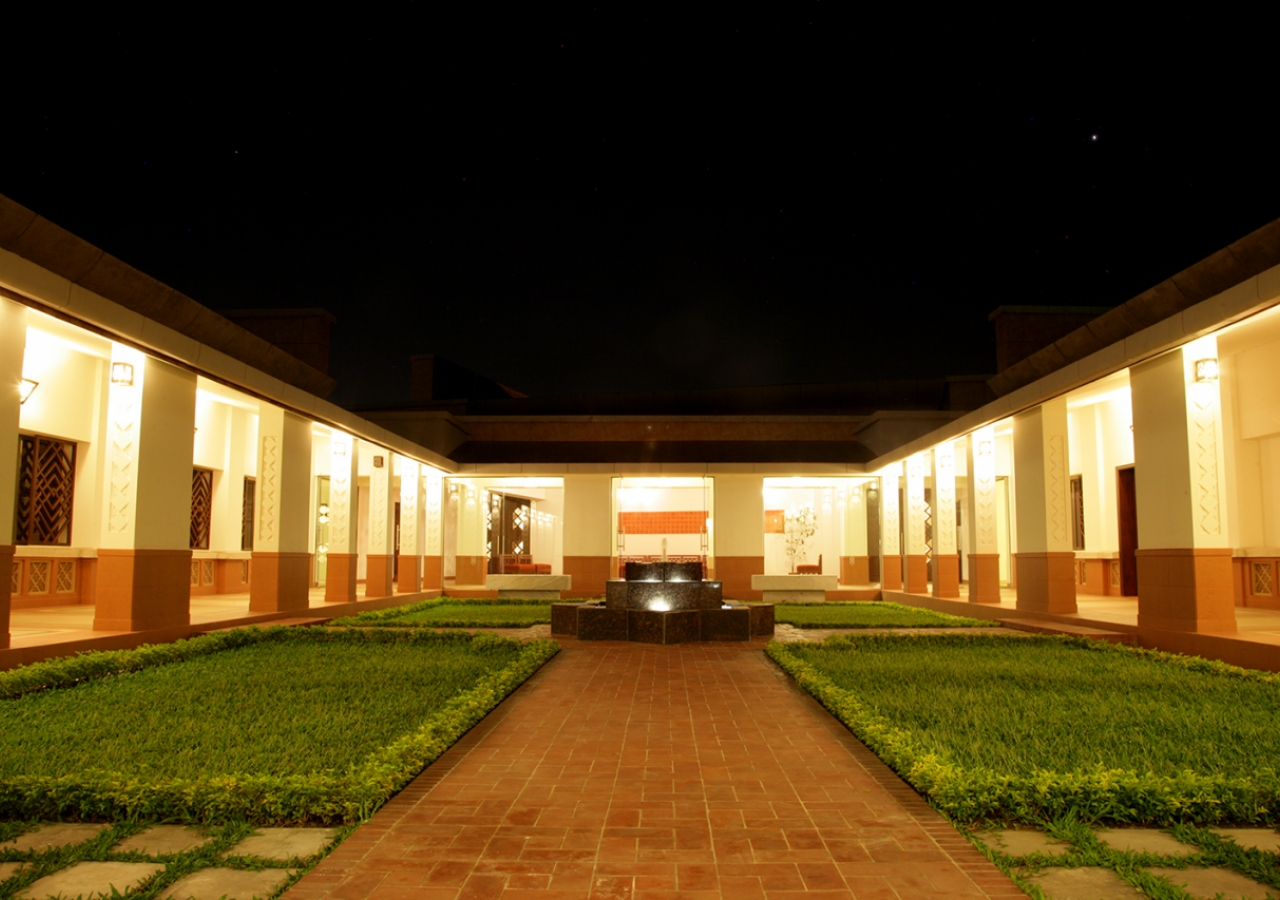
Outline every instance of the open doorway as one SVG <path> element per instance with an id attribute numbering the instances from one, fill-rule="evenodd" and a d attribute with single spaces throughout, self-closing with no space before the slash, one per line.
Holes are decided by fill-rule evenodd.
<path id="1" fill-rule="evenodd" d="M 1117 513 L 1120 581 L 1119 588 L 1122 596 L 1135 597 L 1138 593 L 1138 581 L 1136 565 L 1136 553 L 1138 538 L 1136 510 L 1136 491 L 1135 468 L 1131 465 L 1117 468 Z"/>

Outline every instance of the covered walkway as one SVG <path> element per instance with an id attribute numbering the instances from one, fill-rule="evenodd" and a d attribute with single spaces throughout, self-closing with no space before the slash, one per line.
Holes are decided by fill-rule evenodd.
<path id="1" fill-rule="evenodd" d="M 470 898 L 629 898 L 635 900 L 670 898 L 966 898 L 1025 896 L 1003 874 L 764 656 L 762 640 L 749 645 L 694 644 L 668 647 L 562 640 L 562 652 L 285 895 L 288 900 L 436 900 Z"/>

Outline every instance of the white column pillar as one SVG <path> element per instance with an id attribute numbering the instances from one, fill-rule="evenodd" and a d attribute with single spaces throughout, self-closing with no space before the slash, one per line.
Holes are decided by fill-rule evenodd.
<path id="1" fill-rule="evenodd" d="M 311 555 L 309 551 L 312 426 L 310 421 L 263 401 L 260 405 L 258 435 L 257 521 L 250 590 L 250 610 L 256 612 L 308 609 L 311 577 Z"/>
<path id="2" fill-rule="evenodd" d="M 1067 613 L 1076 611 L 1075 562 L 1071 539 L 1069 490 L 1068 431 L 1065 397 L 1059 397 L 1013 416 L 1014 465 L 1017 540 L 1017 609 L 1036 612 Z"/>
<path id="3" fill-rule="evenodd" d="M 715 476 L 714 510 L 713 514 L 715 533 L 715 576 L 722 584 L 724 598 L 743 600 L 762 600 L 763 593 L 752 589 L 752 576 L 765 574 L 765 511 L 763 476 L 754 474 L 724 474 Z"/>
<path id="4" fill-rule="evenodd" d="M 840 573 L 840 583 L 846 585 L 864 585 L 869 583 L 869 561 L 867 545 L 867 530 L 865 493 L 866 485 L 858 483 L 853 485 L 847 489 L 844 502 L 844 542 Z"/>
<path id="5" fill-rule="evenodd" d="M 925 453 L 917 453 L 905 460 L 904 507 L 901 511 L 904 523 L 903 534 L 904 538 L 905 580 L 904 590 L 909 593 L 924 594 L 928 592 L 928 548 L 926 540 L 926 519 L 928 515 L 924 481 L 929 462 Z"/>
<path id="6" fill-rule="evenodd" d="M 953 442 L 947 441 L 936 445 L 932 451 L 933 500 L 932 505 L 934 578 L 932 589 L 933 596 L 941 598 L 959 598 L 959 561 L 957 543 L 955 462 Z"/>
<path id="7" fill-rule="evenodd" d="M 422 517 L 423 495 L 420 486 L 420 466 L 416 461 L 397 455 L 396 459 L 400 477 L 400 544 L 396 591 L 400 593 L 418 593 L 421 588 L 421 541 L 419 523 Z"/>
<path id="8" fill-rule="evenodd" d="M 903 587 L 903 563 L 900 539 L 901 529 L 899 495 L 903 464 L 897 463 L 880 471 L 881 559 L 881 591 L 901 591 Z"/>
<path id="9" fill-rule="evenodd" d="M 976 603 L 1000 603 L 1000 589 L 996 494 L 996 459 L 994 426 L 986 426 L 971 433 L 966 442 L 968 481 L 967 507 L 969 555 L 969 601 Z"/>
<path id="10" fill-rule="evenodd" d="M 1228 539 L 1221 399 L 1217 371 L 1217 339 L 1210 335 L 1130 369 L 1132 403 L 1138 536 L 1137 559 L 1140 627 L 1199 632 L 1236 632 L 1230 544 Z"/>
<path id="11" fill-rule="evenodd" d="M 358 476 L 360 449 L 358 439 L 339 430 L 332 430 L 330 437 L 329 534 L 325 590 L 325 603 L 349 603 L 357 600 L 358 548 Z"/>
<path id="12" fill-rule="evenodd" d="M 369 537 L 366 574 L 365 597 L 372 598 L 391 596 L 393 592 L 394 552 L 394 505 L 392 455 L 390 451 L 380 447 L 374 447 L 370 472 Z"/>
<path id="13" fill-rule="evenodd" d="M 486 506 L 488 502 L 488 492 L 468 483 L 459 484 L 458 503 L 455 585 L 464 585 L 480 588 L 486 584 L 488 566 L 486 524 Z"/>
<path id="14" fill-rule="evenodd" d="M 422 531 L 423 572 L 421 588 L 425 591 L 437 591 L 443 588 L 443 478 L 442 473 L 433 468 L 423 467 L 424 514 Z"/>
<path id="15" fill-rule="evenodd" d="M 13 528 L 15 519 L 16 480 L 13 476 L 18 467 L 18 438 L 21 406 L 20 395 L 26 339 L 27 307 L 0 296 L 0 474 L 0 515 L 0 649 L 10 646 L 10 615 L 12 568 L 14 561 L 14 539 Z"/>

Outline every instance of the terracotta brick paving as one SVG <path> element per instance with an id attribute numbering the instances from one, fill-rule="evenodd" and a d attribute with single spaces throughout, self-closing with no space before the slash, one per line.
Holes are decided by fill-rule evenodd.
<path id="1" fill-rule="evenodd" d="M 848 899 L 1025 897 L 1018 888 L 762 654 L 763 641 L 747 645 L 701 644 L 666 647 L 563 640 L 561 653 L 287 893 L 286 900 L 452 900 L 576 898 L 606 900 L 844 898 Z"/>

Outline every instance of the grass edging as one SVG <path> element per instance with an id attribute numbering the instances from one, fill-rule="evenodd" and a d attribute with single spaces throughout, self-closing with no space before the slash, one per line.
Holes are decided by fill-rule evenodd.
<path id="1" fill-rule="evenodd" d="M 802 629 L 873 629 L 896 628 L 955 628 L 966 627 L 999 628 L 1002 624 L 995 620 L 961 616 L 918 607 L 912 607 L 890 601 L 829 601 L 824 603 L 804 604 L 781 603 L 775 606 L 775 621 Z M 858 613 L 868 612 L 871 618 L 885 616 L 887 621 L 856 621 Z M 794 613 L 800 613 L 801 621 L 795 621 Z M 892 621 L 895 614 L 900 616 L 899 621 Z"/>
<path id="2" fill-rule="evenodd" d="M 333 620 L 329 624 L 335 626 L 379 627 L 390 628 L 522 627 L 529 627 L 530 622 L 513 622 L 507 626 L 499 622 L 487 622 L 476 624 L 462 620 L 451 620 L 427 623 L 407 622 L 399 621 L 414 613 L 444 606 L 549 606 L 554 603 L 583 603 L 582 599 L 559 600 L 520 598 L 463 598 L 441 597 L 420 601 L 407 605 L 363 612 L 356 615 Z"/>
<path id="3" fill-rule="evenodd" d="M 274 775 L 241 774 L 192 779 L 154 779 L 124 774 L 71 774 L 60 776 L 22 776 L 0 779 L 0 817 L 26 819 L 168 819 L 192 822 L 244 820 L 260 825 L 349 823 L 363 820 L 484 717 L 558 651 L 560 646 L 551 640 L 526 642 L 512 664 L 483 676 L 471 689 L 453 697 L 416 729 L 371 754 L 363 764 L 342 775 Z M 277 627 L 269 629 L 237 629 L 164 645 L 149 645 L 133 650 L 92 653 L 42 663 L 0 674 L 0 698 L 43 688 L 66 687 L 85 680 L 177 661 L 266 640 L 299 640 L 360 643 L 465 641 L 481 644 L 509 639 L 459 632 L 363 633 L 357 630 L 334 631 Z"/>
<path id="4" fill-rule="evenodd" d="M 1204 775 L 1189 771 L 1171 777 L 1120 769 L 1064 772 L 1036 771 L 1026 776 L 1011 776 L 983 767 L 964 768 L 934 751 L 926 750 L 916 735 L 894 724 L 791 652 L 790 645 L 774 641 L 767 646 L 766 653 L 891 768 L 942 811 L 962 822 L 984 821 L 1038 823 L 1073 814 L 1086 821 L 1162 825 L 1185 824 L 1277 824 L 1280 820 L 1280 781 L 1274 771 L 1264 770 L 1242 776 Z M 1156 658 L 1197 671 L 1274 682 L 1276 676 L 1250 672 L 1224 663 L 1076 638 L 1050 637 L 1042 639 L 1069 643 L 1094 652 L 1121 652 Z M 942 638 L 963 643 L 963 636 Z"/>

